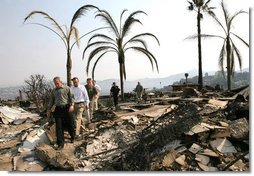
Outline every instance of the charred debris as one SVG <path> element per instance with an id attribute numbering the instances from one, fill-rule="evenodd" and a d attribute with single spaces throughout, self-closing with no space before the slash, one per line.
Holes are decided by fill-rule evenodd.
<path id="1" fill-rule="evenodd" d="M 54 148 L 56 138 L 54 122 L 47 122 L 43 114 L 33 113 L 33 108 L 19 108 L 15 102 L 1 102 L 0 109 L 0 142 L 0 170 L 11 171 L 48 171 L 57 170 L 80 171 L 249 171 L 249 161 L 250 157 L 249 148 L 249 87 L 245 87 L 229 92 L 205 89 L 199 92 L 192 88 L 185 88 L 184 90 L 161 94 L 157 96 L 151 94 L 144 103 L 135 104 L 135 99 L 130 98 L 129 101 L 120 103 L 117 112 L 111 107 L 104 105 L 107 100 L 101 99 L 101 106 L 95 113 L 92 121 L 73 144 L 68 141 L 68 133 L 65 134 L 67 138 L 66 145 L 60 151 Z"/>

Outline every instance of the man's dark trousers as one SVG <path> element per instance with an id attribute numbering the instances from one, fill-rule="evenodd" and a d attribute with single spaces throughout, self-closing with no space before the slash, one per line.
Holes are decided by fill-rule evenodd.
<path id="1" fill-rule="evenodd" d="M 74 130 L 74 122 L 72 114 L 69 111 L 69 106 L 67 105 L 63 106 L 58 106 L 55 108 L 54 117 L 55 117 L 56 129 L 57 143 L 59 146 L 63 146 L 64 144 L 64 132 L 65 128 L 67 129 L 71 137 L 71 140 L 74 140 L 75 135 Z"/>

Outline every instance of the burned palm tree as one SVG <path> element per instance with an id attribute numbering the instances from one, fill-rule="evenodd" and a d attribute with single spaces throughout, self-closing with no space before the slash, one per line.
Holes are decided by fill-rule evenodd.
<path id="1" fill-rule="evenodd" d="M 235 18 L 241 14 L 246 14 L 248 13 L 242 10 L 237 11 L 234 15 L 230 15 L 224 4 L 223 0 L 221 3 L 221 7 L 223 12 L 224 18 L 224 26 L 223 23 L 215 15 L 211 15 L 216 22 L 222 29 L 224 31 L 224 35 L 216 35 L 202 34 L 201 37 L 204 38 L 218 38 L 223 40 L 222 48 L 221 48 L 219 56 L 219 66 L 223 74 L 224 74 L 224 63 L 226 60 L 227 78 L 227 84 L 228 90 L 231 90 L 231 79 L 233 75 L 235 66 L 235 59 L 237 59 L 239 63 L 240 69 L 242 68 L 242 56 L 234 41 L 234 39 L 238 39 L 240 41 L 248 47 L 249 47 L 249 44 L 243 39 L 232 31 L 233 27 L 233 22 Z M 198 36 L 193 36 L 188 38 L 193 39 L 197 37 Z"/>
<path id="2" fill-rule="evenodd" d="M 39 25 L 48 29 L 56 34 L 63 42 L 65 46 L 67 53 L 67 61 L 66 65 L 67 75 L 67 85 L 71 87 L 71 75 L 72 63 L 71 52 L 75 44 L 79 47 L 79 42 L 81 38 L 82 38 L 88 34 L 97 30 L 102 29 L 100 28 L 96 29 L 87 33 L 80 37 L 79 38 L 79 33 L 77 28 L 73 25 L 77 20 L 79 18 L 83 15 L 90 9 L 94 9 L 99 10 L 98 7 L 91 5 L 84 5 L 77 10 L 73 16 L 69 28 L 66 27 L 66 30 L 65 30 L 48 14 L 42 11 L 32 11 L 29 15 L 25 17 L 24 22 L 25 23 L 28 19 L 37 14 L 41 15 L 52 23 L 55 28 L 55 30 L 50 27 L 40 23 L 30 23 L 33 24 Z M 74 38 L 74 42 L 72 44 L 72 38 Z"/>
<path id="3" fill-rule="evenodd" d="M 234 15 L 230 15 L 225 7 L 225 6 L 222 0 L 221 5 L 221 6 L 224 16 L 225 24 L 224 26 L 220 20 L 215 16 L 212 16 L 219 25 L 223 30 L 224 32 L 224 36 L 216 35 L 204 35 L 204 37 L 214 37 L 219 38 L 223 40 L 223 44 L 221 50 L 220 49 L 219 62 L 219 66 L 221 69 L 223 74 L 224 72 L 224 63 L 226 59 L 227 78 L 227 82 L 228 90 L 231 90 L 231 79 L 233 75 L 235 66 L 235 58 L 237 59 L 239 63 L 240 69 L 242 69 L 242 58 L 241 54 L 234 41 L 233 38 L 237 38 L 238 39 L 249 48 L 249 44 L 243 39 L 238 35 L 233 32 L 232 33 L 234 19 L 241 14 L 248 13 L 246 12 L 241 10 L 236 12 Z"/>
<path id="4" fill-rule="evenodd" d="M 86 50 L 92 47 L 93 48 L 88 57 L 87 62 L 86 72 L 88 74 L 91 61 L 96 57 L 92 70 L 92 77 L 94 78 L 95 67 L 100 59 L 108 53 L 115 53 L 118 58 L 121 89 L 122 100 L 124 97 L 124 80 L 126 80 L 126 75 L 125 62 L 126 52 L 131 50 L 136 51 L 145 55 L 149 59 L 153 70 L 154 68 L 154 62 L 156 66 L 158 72 L 159 71 L 157 61 L 154 55 L 148 50 L 146 41 L 142 38 L 150 36 L 155 39 L 159 45 L 159 41 L 156 36 L 150 33 L 141 33 L 131 37 L 128 36 L 134 24 L 137 23 L 142 24 L 140 20 L 134 17 L 139 14 L 147 14 L 142 11 L 136 11 L 132 13 L 128 16 L 122 25 L 123 15 L 128 10 L 123 10 L 120 17 L 120 27 L 118 28 L 115 22 L 109 13 L 105 10 L 101 10 L 95 17 L 101 17 L 106 23 L 109 28 L 109 30 L 113 33 L 113 37 L 103 34 L 96 34 L 91 37 L 88 42 L 87 46 L 83 52 L 83 60 Z M 97 41 L 92 41 L 95 40 Z"/>
<path id="5" fill-rule="evenodd" d="M 198 88 L 200 91 L 203 87 L 203 82 L 202 65 L 202 56 L 201 39 L 201 20 L 203 17 L 202 11 L 203 12 L 207 12 L 205 13 L 213 14 L 213 11 L 214 7 L 209 7 L 208 5 L 211 0 L 206 0 L 208 1 L 202 0 L 192 0 L 192 2 L 188 1 L 189 3 L 188 10 L 192 11 L 196 11 L 197 13 L 197 23 L 198 41 L 198 86 L 199 84 Z"/>

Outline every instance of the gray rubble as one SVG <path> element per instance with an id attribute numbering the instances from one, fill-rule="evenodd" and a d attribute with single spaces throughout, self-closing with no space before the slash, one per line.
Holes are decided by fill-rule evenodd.
<path id="1" fill-rule="evenodd" d="M 176 94 L 171 93 L 160 97 L 151 96 L 148 101 L 138 104 L 133 101 L 121 103 L 117 112 L 109 107 L 102 106 L 94 115 L 92 122 L 81 134 L 72 145 L 68 139 L 68 133 L 66 133 L 66 144 L 62 150 L 56 150 L 54 146 L 56 139 L 54 122 L 47 122 L 46 118 L 34 113 L 29 112 L 16 106 L 0 106 L 0 132 L 0 170 L 13 171 L 46 171 L 59 170 L 82 171 L 200 171 L 249 171 L 249 88 L 247 87 L 232 94 L 216 91 L 205 91 L 199 92 L 190 88 Z"/>

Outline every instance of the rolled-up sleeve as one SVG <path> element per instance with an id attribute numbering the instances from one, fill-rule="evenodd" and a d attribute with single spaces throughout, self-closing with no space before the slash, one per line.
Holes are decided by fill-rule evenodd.
<path id="1" fill-rule="evenodd" d="M 54 103 L 54 98 L 53 91 L 52 89 L 50 96 L 50 97 L 49 101 L 48 106 L 49 111 L 52 107 Z"/>
<path id="2" fill-rule="evenodd" d="M 89 105 L 89 101 L 90 103 L 87 91 L 85 87 L 83 85 L 82 88 L 82 92 L 84 100 L 85 105 Z"/>
<path id="3" fill-rule="evenodd" d="M 71 88 L 69 88 L 69 94 L 68 92 L 69 97 L 69 101 L 70 105 L 74 105 L 74 96 L 73 92 Z"/>

